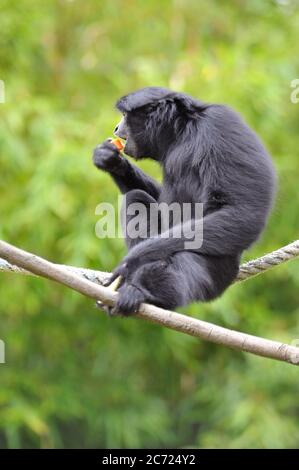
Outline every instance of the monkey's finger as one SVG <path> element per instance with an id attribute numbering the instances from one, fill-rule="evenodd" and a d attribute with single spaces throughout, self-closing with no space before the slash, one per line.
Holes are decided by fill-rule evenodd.
<path id="1" fill-rule="evenodd" d="M 119 154 L 119 151 L 113 146 L 110 147 L 101 145 L 101 146 L 96 147 L 94 150 L 94 155 L 114 156 Z"/>
<path id="2" fill-rule="evenodd" d="M 103 310 L 109 317 L 112 316 L 112 311 L 113 307 L 109 306 L 108 306 L 104 304 L 100 301 L 96 301 L 96 308 Z"/>

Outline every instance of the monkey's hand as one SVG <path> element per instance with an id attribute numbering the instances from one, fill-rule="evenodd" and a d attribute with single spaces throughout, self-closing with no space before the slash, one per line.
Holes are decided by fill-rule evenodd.
<path id="1" fill-rule="evenodd" d="M 126 165 L 126 159 L 120 155 L 120 152 L 116 146 L 112 142 L 111 144 L 111 139 L 106 139 L 103 143 L 99 145 L 94 149 L 93 156 L 93 162 L 96 167 L 109 173 L 116 174 L 122 174 Z"/>
<path id="2" fill-rule="evenodd" d="M 111 276 L 103 285 L 111 288 L 118 291 L 118 298 L 114 307 L 109 308 L 108 312 L 110 316 L 121 315 L 127 316 L 135 313 L 138 309 L 141 303 L 145 301 L 144 293 L 139 289 L 129 283 L 129 277 L 132 278 L 129 273 L 125 266 L 122 263 L 119 267 L 114 270 Z"/>

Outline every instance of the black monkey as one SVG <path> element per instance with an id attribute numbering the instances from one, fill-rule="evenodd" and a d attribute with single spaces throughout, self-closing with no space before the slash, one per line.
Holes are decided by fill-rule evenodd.
<path id="1" fill-rule="evenodd" d="M 124 115 L 114 134 L 126 140 L 124 152 L 137 160 L 148 157 L 160 162 L 163 173 L 163 185 L 159 184 L 123 157 L 109 140 L 95 148 L 93 158 L 94 164 L 111 175 L 121 192 L 126 195 L 125 201 L 126 207 L 133 202 L 141 202 L 148 208 L 151 203 L 190 203 L 192 207 L 197 203 L 203 203 L 203 240 L 200 248 L 186 249 L 187 236 L 174 237 L 175 230 L 184 228 L 184 222 L 174 223 L 168 235 L 160 234 L 162 219 L 157 233 L 146 238 L 126 238 L 128 253 L 109 279 L 108 285 L 120 275 L 122 280 L 114 312 L 127 315 L 136 312 L 141 302 L 148 302 L 164 308 L 174 308 L 196 300 L 207 301 L 216 298 L 228 287 L 237 275 L 242 252 L 257 240 L 264 227 L 275 196 L 276 176 L 271 159 L 259 139 L 236 112 L 224 105 L 204 103 L 185 94 L 158 87 L 148 87 L 122 97 L 115 106 Z M 194 210 L 189 217 L 195 222 Z M 149 220 L 149 210 L 146 216 L 146 228 Z"/>

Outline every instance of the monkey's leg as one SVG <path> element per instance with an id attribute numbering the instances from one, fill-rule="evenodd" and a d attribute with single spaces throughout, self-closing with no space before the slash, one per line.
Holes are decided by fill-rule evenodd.
<path id="1" fill-rule="evenodd" d="M 150 236 L 151 236 L 157 233 L 160 227 L 160 220 L 159 215 L 157 212 L 157 202 L 154 198 L 144 191 L 140 190 L 131 190 L 124 196 L 122 211 L 122 226 L 128 249 Z M 135 206 L 138 211 L 138 206 L 141 214 L 143 216 L 138 223 L 138 231 L 134 230 L 134 233 L 132 234 L 133 227 L 130 225 L 133 219 L 137 215 L 133 212 Z M 105 305 L 98 300 L 95 305 L 105 311 L 110 316 L 114 308 Z M 117 290 L 121 284 L 122 280 L 121 276 L 118 276 L 109 286 L 110 289 Z"/>
<path id="2" fill-rule="evenodd" d="M 238 257 L 233 258 L 229 257 L 206 257 L 188 251 L 178 253 L 172 257 L 167 262 L 163 260 L 143 265 L 137 269 L 131 279 L 125 282 L 119 289 L 119 297 L 116 305 L 111 314 L 120 313 L 127 315 L 131 314 L 138 310 L 140 303 L 147 302 L 168 309 L 173 309 L 179 306 L 185 305 L 193 301 L 199 301 L 203 302 L 211 300 L 219 296 L 231 283 L 237 274 L 238 270 Z"/>
<path id="3" fill-rule="evenodd" d="M 155 236 L 160 231 L 160 217 L 157 208 L 157 200 L 147 193 L 145 191 L 136 189 L 130 191 L 124 196 L 123 205 L 121 210 L 122 218 L 122 228 L 128 249 L 129 250 L 134 246 L 152 236 Z"/>

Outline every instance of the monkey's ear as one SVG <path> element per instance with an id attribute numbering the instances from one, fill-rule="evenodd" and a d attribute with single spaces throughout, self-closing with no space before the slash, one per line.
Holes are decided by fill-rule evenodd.
<path id="1" fill-rule="evenodd" d="M 179 113 L 189 118 L 195 118 L 199 116 L 206 108 L 208 106 L 203 103 L 197 102 L 186 96 L 174 96 L 173 100 Z"/>

